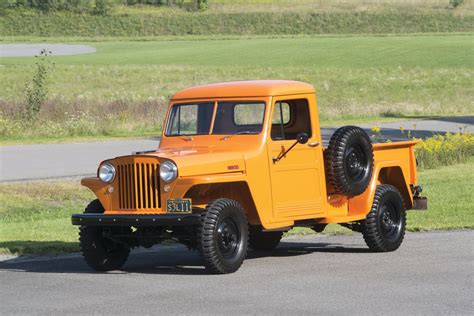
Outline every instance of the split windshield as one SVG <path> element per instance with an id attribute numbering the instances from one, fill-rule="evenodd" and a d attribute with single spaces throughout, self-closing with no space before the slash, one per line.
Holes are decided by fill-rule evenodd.
<path id="1" fill-rule="evenodd" d="M 229 101 L 223 102 L 206 102 L 175 104 L 171 109 L 166 131 L 166 136 L 172 136 L 187 135 L 185 136 L 210 134 L 223 135 L 248 134 L 258 134 L 262 131 L 265 109 L 265 102 Z M 217 105 L 214 124 L 212 123 L 214 108 Z M 211 132 L 211 126 L 213 126 L 213 130 Z"/>

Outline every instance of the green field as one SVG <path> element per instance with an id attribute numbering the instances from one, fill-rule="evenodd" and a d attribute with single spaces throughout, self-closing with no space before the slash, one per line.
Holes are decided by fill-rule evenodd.
<path id="1" fill-rule="evenodd" d="M 17 142 L 92 136 L 129 136 L 156 135 L 160 131 L 167 100 L 176 90 L 199 84 L 223 81 L 253 79 L 291 79 L 312 83 L 317 89 L 322 122 L 338 120 L 364 120 L 384 117 L 397 118 L 407 115 L 462 115 L 474 113 L 473 95 L 474 45 L 472 34 L 454 34 L 450 35 L 372 37 L 326 37 L 260 38 L 180 40 L 131 42 L 84 42 L 97 48 L 97 53 L 77 56 L 49 57 L 55 64 L 50 76 L 49 97 L 35 126 L 25 126 L 18 114 L 24 106 L 24 87 L 34 73 L 34 58 L 0 58 L 0 85 L 2 92 L 0 96 L 0 142 Z"/>
<path id="2" fill-rule="evenodd" d="M 474 66 L 474 47 L 472 34 L 464 35 L 416 36 L 366 37 L 331 37 L 269 38 L 216 40 L 131 42 L 117 42 L 89 43 L 98 49 L 96 54 L 50 57 L 58 65 L 147 65 L 151 64 L 164 65 L 216 66 L 267 67 L 287 67 L 292 66 L 321 68 L 322 67 L 333 67 L 353 69 L 376 67 L 387 67 L 454 68 Z M 30 64 L 35 63 L 35 58 L 3 58 L 1 63 L 7 65 Z"/>
<path id="3" fill-rule="evenodd" d="M 70 223 L 70 214 L 80 212 L 94 196 L 85 187 L 80 187 L 78 181 L 37 181 L 24 183 L 0 183 L 0 253 L 38 253 L 78 251 L 77 236 L 77 227 L 73 227 Z M 425 212 L 409 212 L 408 219 L 408 230 L 413 231 L 440 229 L 449 229 L 474 228 L 474 214 L 471 209 L 474 204 L 474 195 L 472 191 L 472 180 L 474 176 L 474 158 L 472 158 L 467 163 L 420 172 L 419 181 L 424 187 L 424 193 L 429 199 L 429 210 Z M 349 231 L 336 225 L 329 225 L 327 231 L 331 233 L 349 233 Z M 306 234 L 312 231 L 308 229 L 297 228 L 289 234 Z"/>

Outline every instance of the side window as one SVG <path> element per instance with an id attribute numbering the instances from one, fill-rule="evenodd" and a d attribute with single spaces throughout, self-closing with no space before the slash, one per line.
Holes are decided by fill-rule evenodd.
<path id="1" fill-rule="evenodd" d="M 280 124 L 282 118 L 281 114 L 283 113 L 283 124 L 285 125 L 289 123 L 290 119 L 290 107 L 288 103 L 286 102 L 276 102 L 273 117 L 272 124 Z"/>
<path id="2" fill-rule="evenodd" d="M 309 107 L 308 101 L 305 99 L 298 99 L 294 100 L 287 100 L 275 103 L 273 113 L 271 135 L 272 140 L 295 140 L 298 133 L 305 132 L 311 137 L 311 125 Z"/>

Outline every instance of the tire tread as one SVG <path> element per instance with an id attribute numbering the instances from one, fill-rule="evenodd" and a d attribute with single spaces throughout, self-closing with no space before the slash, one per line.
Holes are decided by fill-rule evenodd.
<path id="1" fill-rule="evenodd" d="M 399 248 L 404 238 L 406 223 L 406 213 L 403 198 L 398 189 L 392 185 L 386 184 L 377 186 L 373 202 L 371 209 L 366 218 L 362 223 L 362 232 L 364 240 L 371 251 L 378 252 L 386 252 L 393 251 Z M 378 228 L 378 222 L 377 218 L 381 200 L 384 195 L 389 192 L 392 192 L 396 194 L 402 202 L 403 207 L 401 217 L 402 215 L 402 226 L 403 231 L 399 240 L 394 244 L 387 243 L 384 239 Z"/>
<path id="2" fill-rule="evenodd" d="M 197 235 L 200 252 L 207 270 L 213 273 L 220 274 L 225 274 L 235 272 L 241 265 L 247 254 L 248 242 L 248 226 L 244 209 L 240 205 L 239 203 L 233 200 L 225 198 L 220 198 L 210 203 L 207 207 L 206 211 L 201 214 L 201 225 Z M 217 224 L 219 216 L 224 209 L 229 207 L 237 209 L 241 212 L 245 222 L 247 235 L 245 238 L 244 252 L 241 259 L 237 264 L 230 266 L 221 261 L 217 252 L 217 249 L 214 245 L 214 233 L 215 225 Z"/>

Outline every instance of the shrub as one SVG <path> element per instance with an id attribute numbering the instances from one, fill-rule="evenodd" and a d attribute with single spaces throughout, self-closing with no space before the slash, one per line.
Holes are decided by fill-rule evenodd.
<path id="1" fill-rule="evenodd" d="M 430 138 L 424 140 L 420 140 L 420 143 L 416 145 L 416 155 L 420 169 L 430 169 L 457 163 L 465 162 L 470 157 L 474 155 L 474 135 L 466 132 L 459 132 L 454 134 L 448 133 L 445 135 L 436 135 Z"/>
<path id="2" fill-rule="evenodd" d="M 47 95 L 47 84 L 48 74 L 50 70 L 52 64 L 46 60 L 47 56 L 52 52 L 43 49 L 40 54 L 41 55 L 35 56 L 37 59 L 36 66 L 36 70 L 31 81 L 27 83 L 25 88 L 26 100 L 26 118 L 30 120 L 36 117 L 39 112 L 40 112 L 42 104 L 45 102 Z"/>
<path id="3" fill-rule="evenodd" d="M 15 9 L 16 8 L 29 8 L 38 10 L 43 12 L 64 11 L 69 11 L 77 13 L 91 13 L 94 9 L 98 1 L 90 0 L 76 0 L 72 1 L 64 0 L 0 0 L 0 7 L 4 9 L 9 8 Z"/>
<path id="4" fill-rule="evenodd" d="M 109 13 L 112 6 L 112 5 L 109 0 L 95 0 L 95 4 L 94 13 L 98 15 L 106 15 Z"/>
<path id="5" fill-rule="evenodd" d="M 208 0 L 197 0 L 197 7 L 199 11 L 204 11 L 208 9 Z"/>
<path id="6" fill-rule="evenodd" d="M 451 0 L 449 1 L 452 7 L 455 8 L 462 4 L 464 0 Z"/>
<path id="7" fill-rule="evenodd" d="M 139 4 L 144 5 L 155 5 L 155 6 L 168 4 L 173 1 L 167 0 L 126 0 L 125 3 L 127 5 L 135 5 Z"/>

